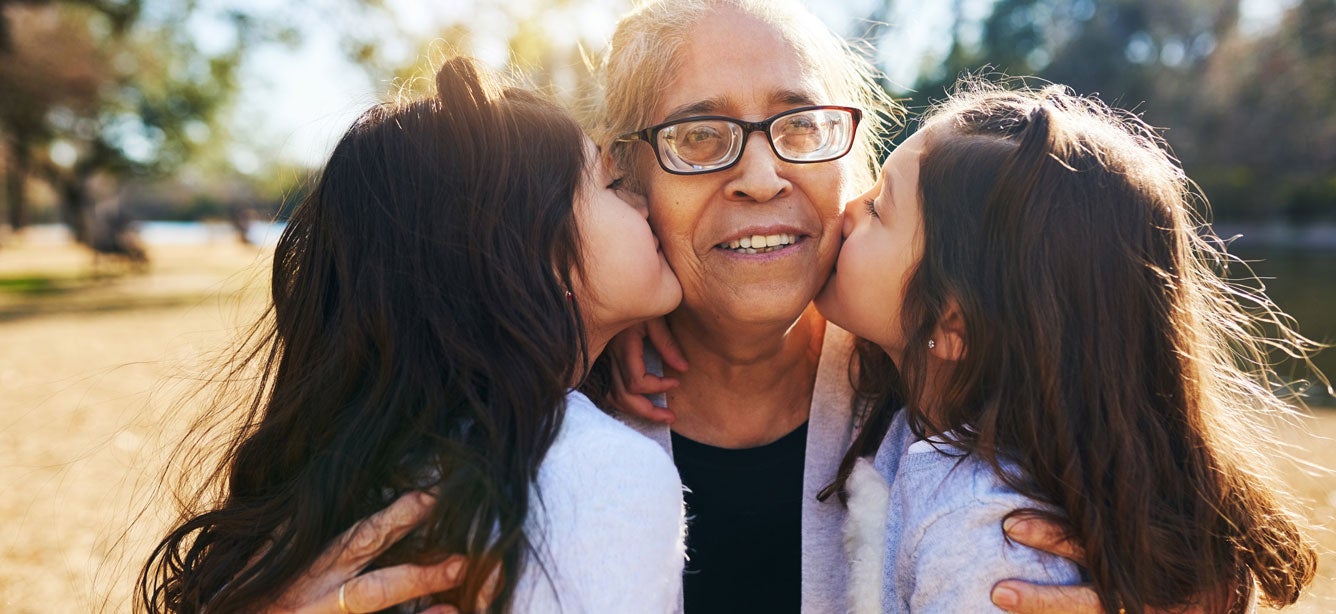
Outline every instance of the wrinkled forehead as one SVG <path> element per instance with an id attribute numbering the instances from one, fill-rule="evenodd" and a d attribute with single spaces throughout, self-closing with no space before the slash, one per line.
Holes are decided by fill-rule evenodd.
<path id="1" fill-rule="evenodd" d="M 693 115 L 726 115 L 755 120 L 794 106 L 833 102 L 812 54 L 794 28 L 765 21 L 753 15 L 726 8 L 717 8 L 691 27 L 677 51 L 673 68 L 663 81 L 665 85 L 653 114 L 655 123 Z"/>

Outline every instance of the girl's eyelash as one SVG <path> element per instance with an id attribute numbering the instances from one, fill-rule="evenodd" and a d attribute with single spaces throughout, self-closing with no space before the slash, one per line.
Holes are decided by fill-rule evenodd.
<path id="1" fill-rule="evenodd" d="M 622 189 L 624 186 L 624 177 L 617 177 L 611 181 L 611 182 L 607 187 L 607 189 L 617 190 L 618 189 Z"/>
<path id="2" fill-rule="evenodd" d="M 865 199 L 864 203 L 867 214 L 874 218 L 878 218 L 879 216 L 875 209 L 875 201 L 872 199 Z"/>

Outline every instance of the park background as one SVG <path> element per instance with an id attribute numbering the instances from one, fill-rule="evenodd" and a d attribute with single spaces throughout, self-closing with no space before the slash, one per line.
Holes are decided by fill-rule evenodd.
<path id="1" fill-rule="evenodd" d="M 576 111 L 597 94 L 590 66 L 629 0 L 368 0 L 0 0 L 0 317 L 0 606 L 11 612 L 128 610 L 129 577 L 170 509 L 159 502 L 163 458 L 199 406 L 185 396 L 264 304 L 267 259 L 285 214 L 300 198 L 333 142 L 363 109 L 399 91 L 425 91 L 420 77 L 447 52 L 468 52 L 499 68 L 512 67 Z M 886 74 L 885 87 L 913 112 L 942 96 L 957 73 L 991 68 L 1015 75 L 1037 75 L 1135 110 L 1158 127 L 1211 202 L 1216 231 L 1248 262 L 1271 294 L 1310 338 L 1336 342 L 1336 0 L 810 0 L 817 16 L 865 49 Z M 1287 479 L 1306 504 L 1324 546 L 1321 576 L 1295 612 L 1336 612 L 1336 541 L 1330 529 L 1336 510 L 1336 461 L 1336 402 L 1319 386 L 1307 388 L 1308 418 L 1275 426 L 1302 463 L 1285 463 Z M 1281 371 L 1293 382 L 1314 378 L 1305 365 L 1291 361 Z M 1336 351 L 1316 360 L 1336 375 Z"/>

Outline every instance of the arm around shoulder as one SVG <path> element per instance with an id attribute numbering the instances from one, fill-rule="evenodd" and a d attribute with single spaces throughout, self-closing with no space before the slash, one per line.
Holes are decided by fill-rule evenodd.
<path id="1" fill-rule="evenodd" d="M 1007 541 L 1002 530 L 1002 518 L 1019 506 L 980 502 L 976 505 L 958 507 L 938 515 L 925 525 L 900 549 L 895 562 L 893 582 L 899 602 L 915 612 L 1001 611 L 991 602 L 990 593 L 995 583 L 1007 579 L 1017 579 L 1040 585 L 1077 584 L 1080 580 L 1079 571 L 1071 561 Z"/>

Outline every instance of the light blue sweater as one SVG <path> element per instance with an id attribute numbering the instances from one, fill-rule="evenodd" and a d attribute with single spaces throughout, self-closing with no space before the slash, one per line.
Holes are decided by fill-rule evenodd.
<path id="1" fill-rule="evenodd" d="M 878 561 L 882 570 L 880 604 L 872 604 L 866 595 L 851 595 L 851 602 L 885 612 L 978 612 L 999 611 L 989 599 L 992 586 L 1002 579 L 1015 578 L 1041 584 L 1073 584 L 1079 582 L 1079 571 L 1072 562 L 1006 541 L 1002 528 L 1003 517 L 1015 509 L 1044 507 L 1006 487 L 986 462 L 974 456 L 962 458 L 952 447 L 915 440 L 902 411 L 895 418 L 872 465 L 890 491 L 871 497 L 885 504 L 884 560 Z M 851 517 L 858 493 L 851 492 Z M 875 589 L 872 583 L 864 583 L 860 590 Z"/>

